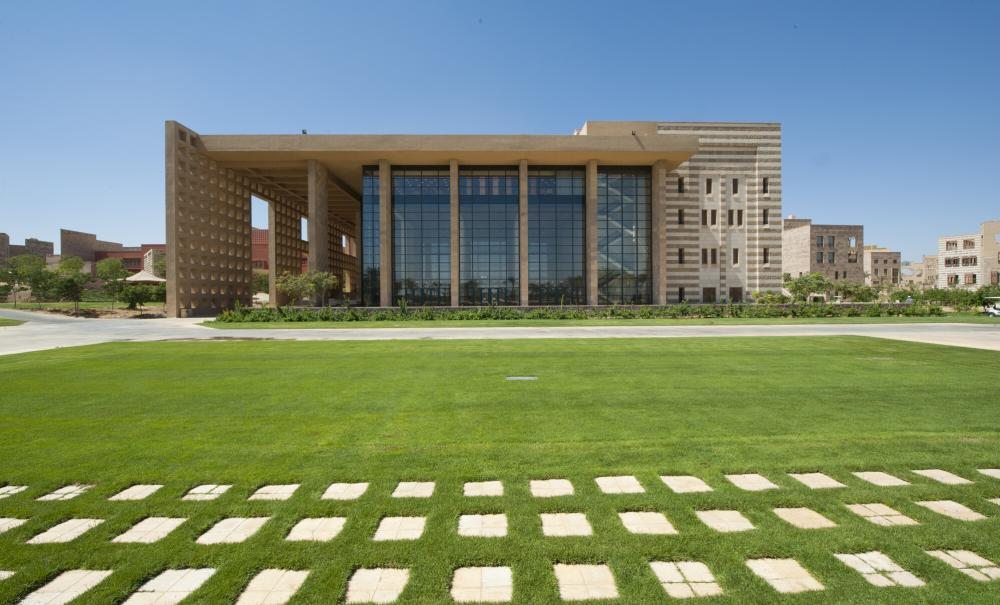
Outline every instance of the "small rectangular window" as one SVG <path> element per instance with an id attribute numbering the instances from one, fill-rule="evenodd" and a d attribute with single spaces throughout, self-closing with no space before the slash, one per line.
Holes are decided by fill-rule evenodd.
<path id="1" fill-rule="evenodd" d="M 679 289 L 678 287 L 678 301 L 681 302 L 685 302 L 686 298 L 685 292 L 685 288 L 684 287 L 680 287 Z"/>
<path id="2" fill-rule="evenodd" d="M 835 252 L 832 251 L 828 253 L 828 263 L 833 264 L 835 263 Z"/>
<path id="3" fill-rule="evenodd" d="M 708 265 L 708 249 L 706 248 L 702 248 L 701 253 L 701 259 L 702 265 Z"/>
<path id="4" fill-rule="evenodd" d="M 684 209 L 682 208 L 677 210 L 677 219 L 678 225 L 684 225 Z"/>
<path id="5" fill-rule="evenodd" d="M 727 222 L 728 226 L 733 226 L 734 224 L 734 210 L 730 209 L 728 211 L 728 218 Z"/>
<path id="6" fill-rule="evenodd" d="M 743 224 L 743 212 L 745 212 L 741 209 L 737 211 L 737 226 L 742 226 Z"/>
<path id="7" fill-rule="evenodd" d="M 706 195 L 708 195 L 712 194 L 712 179 L 708 177 L 705 181 L 705 191 Z"/>
<path id="8" fill-rule="evenodd" d="M 677 192 L 679 193 L 683 193 L 685 192 L 685 188 L 684 177 L 678 177 L 677 186 Z"/>
<path id="9" fill-rule="evenodd" d="M 765 247 L 763 248 L 762 249 L 762 264 L 766 265 L 769 264 L 769 248 Z"/>
<path id="10" fill-rule="evenodd" d="M 683 248 L 678 248 L 678 263 L 680 264 L 684 264 L 685 260 L 685 249 Z"/>
<path id="11" fill-rule="evenodd" d="M 762 224 L 764 225 L 768 225 L 769 223 L 769 209 L 763 209 L 762 214 Z"/>
<path id="12" fill-rule="evenodd" d="M 702 211 L 701 218 L 701 223 L 704 227 L 708 225 L 708 211 L 703 209 Z"/>
<path id="13" fill-rule="evenodd" d="M 300 221 L 300 239 L 305 242 L 308 241 L 308 220 L 306 217 L 302 217 Z"/>
<path id="14" fill-rule="evenodd" d="M 763 177 L 762 182 L 762 193 L 766 194 L 769 193 L 769 178 L 767 177 Z"/>
<path id="15" fill-rule="evenodd" d="M 739 249 L 737 248 L 733 248 L 732 251 L 732 263 L 734 266 L 739 264 Z"/>
<path id="16" fill-rule="evenodd" d="M 815 262 L 818 264 L 822 264 L 824 256 L 822 251 L 817 251 L 815 255 Z"/>
<path id="17" fill-rule="evenodd" d="M 717 214 L 718 214 L 717 210 L 713 209 L 712 211 L 711 209 L 711 225 L 714 225 L 713 226 L 717 224 Z"/>
<path id="18" fill-rule="evenodd" d="M 739 191 L 739 179 L 733 177 L 732 182 L 732 194 L 734 195 L 738 195 Z"/>
<path id="19" fill-rule="evenodd" d="M 816 236 L 816 246 L 822 248 L 824 243 L 824 239 L 822 235 L 818 235 L 820 236 Z"/>
<path id="20" fill-rule="evenodd" d="M 827 236 L 827 241 L 826 243 L 827 247 L 832 248 L 835 246 L 835 236 Z"/>
<path id="21" fill-rule="evenodd" d="M 717 265 L 718 263 L 718 249 L 712 247 L 711 252 L 711 264 L 713 265 Z"/>

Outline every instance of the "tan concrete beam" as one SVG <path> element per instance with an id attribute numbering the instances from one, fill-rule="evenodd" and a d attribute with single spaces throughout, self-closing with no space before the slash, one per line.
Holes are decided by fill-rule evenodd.
<path id="1" fill-rule="evenodd" d="M 329 175 L 327 169 L 319 162 L 315 160 L 308 160 L 308 221 L 307 225 L 308 237 L 308 270 L 313 271 L 321 271 L 326 272 L 330 270 L 329 244 L 329 208 L 328 197 Z"/>
<path id="2" fill-rule="evenodd" d="M 521 306 L 529 306 L 528 245 L 528 160 L 520 160 L 519 165 L 519 232 L 518 236 L 519 246 L 519 302 Z"/>
<path id="3" fill-rule="evenodd" d="M 392 184 L 391 164 L 386 160 L 379 160 L 380 231 L 380 307 L 392 307 L 393 252 L 392 247 L 393 238 L 392 227 L 392 202 L 391 198 Z"/>
<path id="4" fill-rule="evenodd" d="M 665 245 L 664 237 L 666 204 L 666 183 L 667 163 L 663 160 L 659 160 L 652 166 L 651 226 L 651 240 L 650 244 L 652 288 L 652 303 L 658 305 L 666 304 Z"/>
<path id="5" fill-rule="evenodd" d="M 454 307 L 459 306 L 460 266 L 460 239 L 459 174 L 459 162 L 452 159 L 449 163 L 450 204 L 450 304 Z"/>
<path id="6" fill-rule="evenodd" d="M 586 301 L 588 305 L 598 305 L 598 255 L 597 200 L 597 170 L 598 164 L 596 160 L 589 160 L 586 164 L 585 234 L 586 255 L 585 253 Z"/>

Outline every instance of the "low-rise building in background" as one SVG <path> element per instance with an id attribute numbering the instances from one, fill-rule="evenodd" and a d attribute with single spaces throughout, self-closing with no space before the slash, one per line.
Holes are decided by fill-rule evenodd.
<path id="1" fill-rule="evenodd" d="M 865 283 L 872 286 L 894 286 L 899 284 L 901 280 L 901 252 L 892 250 L 874 245 L 864 245 L 864 263 Z"/>
<path id="2" fill-rule="evenodd" d="M 997 285 L 1000 281 L 1000 219 L 982 223 L 979 232 L 964 235 L 946 236 L 939 238 L 937 287 L 942 288 L 952 287 L 975 290 L 985 285 Z"/>
<path id="3" fill-rule="evenodd" d="M 813 272 L 819 273 L 834 281 L 845 280 L 858 283 L 864 283 L 865 279 L 863 252 L 863 233 L 864 229 L 862 225 L 823 225 L 813 224 L 811 219 L 799 219 L 791 216 L 783 221 L 782 242 L 783 260 L 782 271 L 794 278 Z"/>
<path id="4" fill-rule="evenodd" d="M 938 266 L 938 256 L 932 256 L 924 255 L 920 261 L 909 261 L 903 262 L 901 274 L 902 283 L 907 286 L 922 289 L 935 288 L 937 284 Z"/>

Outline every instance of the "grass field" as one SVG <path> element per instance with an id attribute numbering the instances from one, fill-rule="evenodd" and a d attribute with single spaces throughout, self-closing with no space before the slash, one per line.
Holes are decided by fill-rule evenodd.
<path id="1" fill-rule="evenodd" d="M 0 357 L 0 484 L 29 485 L 29 491 L 0 501 L 0 516 L 31 519 L 0 536 L 0 568 L 18 572 L 0 583 L 0 603 L 14 602 L 65 569 L 111 569 L 115 573 L 73 604 L 120 603 L 141 584 L 166 568 L 213 567 L 219 571 L 185 603 L 233 603 L 254 573 L 265 568 L 312 570 L 293 603 L 338 603 L 355 567 L 409 567 L 411 579 L 398 603 L 446 603 L 455 567 L 502 564 L 513 568 L 515 603 L 560 603 L 552 563 L 609 563 L 623 604 L 669 602 L 647 562 L 691 559 L 707 563 L 726 594 L 697 603 L 997 603 L 1000 582 L 978 583 L 922 552 L 936 548 L 967 549 L 1000 562 L 1000 505 L 1000 483 L 975 469 L 1000 467 L 1000 409 L 993 400 L 1000 382 L 1000 353 L 854 337 L 633 340 L 121 343 Z M 782 596 L 746 569 L 746 558 L 794 557 L 826 587 L 825 591 Z M 879 550 L 928 583 L 925 588 L 875 588 L 832 555 Z M 263 529 L 243 544 L 204 546 L 194 540 L 217 521 L 229 516 L 270 516 Z M 108 541 L 147 516 L 187 517 L 186 523 L 155 545 L 120 545 Z M 301 517 L 346 516 L 343 532 L 329 543 L 292 543 L 282 539 Z M 382 516 L 426 515 L 425 535 L 413 542 L 372 542 L 371 537 Z M 27 545 L 28 537 L 72 517 L 105 519 L 104 523 L 67 545 Z M 505 538 L 466 538 L 455 534 L 460 513 L 506 513 L 510 532 Z M 590 537 L 542 537 L 539 512 L 585 512 L 595 533 Z M 662 511 L 680 533 L 670 536 L 631 535 L 622 527 L 618 511 Z M 850 513 L 844 504 L 883 502 L 921 523 L 911 527 L 878 527 Z M 739 509 L 757 528 L 742 534 L 719 534 L 703 525 L 693 513 L 705 509 Z M 839 524 L 835 529 L 795 529 L 772 513 L 776 507 L 807 506 Z M 990 517 L 978 522 L 955 521 L 916 505 L 918 500 L 954 499 Z M 666 474 L 695 474 L 715 488 L 706 494 L 673 494 L 658 478 Z M 600 492 L 593 479 L 607 475 L 636 475 L 645 494 L 611 495 Z M 572 497 L 532 498 L 529 479 L 569 478 L 576 490 Z M 357 501 L 320 500 L 325 487 L 337 481 L 368 481 L 368 491 Z M 723 473 L 761 472 L 781 489 L 751 493 L 733 487 Z M 107 497 L 135 483 L 163 483 L 165 488 L 140 502 L 108 502 Z M 179 497 L 202 482 L 234 485 L 216 502 L 182 502 Z M 246 501 L 258 486 L 301 482 L 290 501 Z M 823 471 L 848 487 L 810 491 L 786 473 Z M 463 481 L 502 480 L 506 491 L 498 498 L 463 498 Z M 397 481 L 436 481 L 431 499 L 390 498 Z M 913 483 L 905 487 L 875 487 L 850 475 L 861 470 L 886 470 Z M 69 482 L 96 485 L 81 497 L 60 503 L 34 499 Z M 911 472 L 940 467 L 975 481 L 972 485 L 946 486 Z M 537 382 L 507 382 L 514 375 L 538 376 Z"/>
<path id="2" fill-rule="evenodd" d="M 24 321 L 5 318 L 0 317 L 0 327 L 7 327 L 20 325 L 24 323 Z"/>
<path id="3" fill-rule="evenodd" d="M 42 309 L 74 309 L 75 303 L 71 302 L 44 302 L 40 303 L 19 301 L 17 304 L 17 309 L 26 311 Z M 83 301 L 79 303 L 79 309 L 110 309 L 113 304 L 109 301 Z M 144 307 L 159 308 L 163 306 L 164 302 L 147 302 Z M 0 304 L 0 309 L 15 309 L 14 303 L 4 302 Z M 115 309 L 125 308 L 126 303 L 120 301 L 114 304 Z"/>
<path id="4" fill-rule="evenodd" d="M 980 313 L 953 313 L 939 317 L 841 317 L 819 318 L 725 318 L 703 319 L 596 319 L 574 320 L 444 320 L 380 321 L 360 321 L 344 322 L 328 321 L 306 322 L 259 322 L 229 323 L 213 321 L 202 322 L 206 326 L 219 329 L 325 329 L 455 327 L 549 327 L 572 326 L 638 326 L 661 325 L 667 326 L 690 325 L 775 325 L 779 324 L 796 325 L 819 324 L 900 323 L 980 323 L 1000 325 L 1000 319 L 988 317 Z"/>

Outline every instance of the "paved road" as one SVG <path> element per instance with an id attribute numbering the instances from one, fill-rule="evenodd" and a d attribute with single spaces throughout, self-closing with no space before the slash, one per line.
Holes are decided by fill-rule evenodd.
<path id="1" fill-rule="evenodd" d="M 9 310 L 0 310 L 0 317 L 29 320 L 25 325 L 0 328 L 0 355 L 107 342 L 228 339 L 359 340 L 423 339 L 438 340 L 461 339 L 609 338 L 646 338 L 748 336 L 808 336 L 857 335 L 1000 351 L 1000 324 L 825 324 L 803 325 L 750 325 L 590 326 L 534 327 L 361 328 L 357 329 L 217 330 L 197 325 L 201 319 L 80 319 L 57 315 Z"/>

